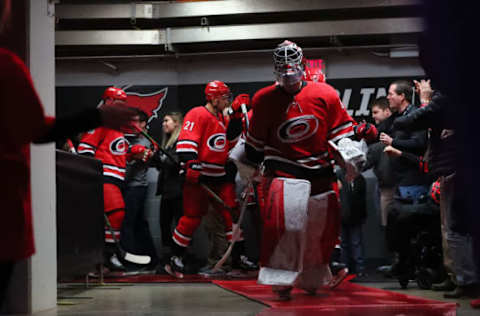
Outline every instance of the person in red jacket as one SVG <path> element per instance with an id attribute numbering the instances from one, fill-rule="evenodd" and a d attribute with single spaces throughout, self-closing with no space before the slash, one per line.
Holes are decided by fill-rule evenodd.
<path id="1" fill-rule="evenodd" d="M 30 142 L 41 143 L 64 139 L 96 127 L 102 125 L 117 129 L 128 124 L 133 118 L 135 111 L 125 106 L 125 102 L 116 102 L 116 107 L 103 107 L 88 109 L 69 117 L 59 118 L 49 117 L 45 115 L 42 104 L 36 92 L 28 69 L 20 58 L 12 52 L 6 49 L 0 49 L 0 129 L 2 136 L 0 143 L 0 172 L 8 181 L 0 181 L 0 199 L 2 203 L 2 218 L 0 226 L 0 305 L 2 304 L 15 263 L 29 257 L 35 253 L 32 222 L 30 183 Z M 3 1 L 3 8 L 8 7 L 9 1 Z M 17 120 L 22 117 L 22 124 L 20 127 Z M 9 13 L 3 10 L 4 15 Z"/>

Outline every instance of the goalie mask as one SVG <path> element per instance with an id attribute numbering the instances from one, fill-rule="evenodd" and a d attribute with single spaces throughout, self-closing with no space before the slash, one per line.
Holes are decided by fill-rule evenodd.
<path id="1" fill-rule="evenodd" d="M 301 48 L 294 43 L 286 40 L 277 46 L 273 53 L 274 67 L 274 72 L 276 79 L 280 86 L 284 88 L 288 92 L 296 92 L 298 89 L 298 84 L 301 82 L 304 75 L 303 62 L 303 53 Z"/>

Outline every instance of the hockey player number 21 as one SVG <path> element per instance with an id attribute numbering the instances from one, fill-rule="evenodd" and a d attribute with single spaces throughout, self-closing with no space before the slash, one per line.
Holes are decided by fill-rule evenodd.
<path id="1" fill-rule="evenodd" d="M 192 130 L 194 126 L 195 122 L 188 121 L 187 120 L 183 129 L 188 131 L 192 131 Z"/>

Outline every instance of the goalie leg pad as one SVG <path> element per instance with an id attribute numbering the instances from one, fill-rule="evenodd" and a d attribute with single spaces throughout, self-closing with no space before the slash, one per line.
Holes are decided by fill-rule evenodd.
<path id="1" fill-rule="evenodd" d="M 338 237 L 340 225 L 340 215 L 338 201 L 335 191 L 329 191 L 324 193 L 310 197 L 308 209 L 308 220 L 306 229 L 305 248 L 302 264 L 303 270 L 297 281 L 298 286 L 305 289 L 318 288 L 329 283 L 332 277 L 331 273 L 328 267 L 333 250 L 338 241 Z"/>
<path id="2" fill-rule="evenodd" d="M 265 205 L 262 211 L 263 232 L 261 256 L 262 268 L 259 273 L 259 277 L 258 282 L 262 284 L 279 285 L 293 285 L 298 274 L 301 270 L 302 260 L 304 251 L 305 229 L 307 221 L 308 200 L 310 193 L 310 182 L 305 180 L 285 178 L 273 178 L 270 182 L 267 178 L 265 183 L 266 187 Z"/>

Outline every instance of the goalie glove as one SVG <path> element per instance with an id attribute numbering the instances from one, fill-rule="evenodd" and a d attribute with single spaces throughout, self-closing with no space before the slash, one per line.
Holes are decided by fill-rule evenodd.
<path id="1" fill-rule="evenodd" d="M 359 124 L 354 126 L 354 131 L 356 139 L 359 140 L 363 139 L 368 143 L 376 141 L 378 136 L 378 132 L 375 126 L 371 124 L 367 123 L 361 123 Z"/>
<path id="2" fill-rule="evenodd" d="M 192 184 L 195 184 L 199 183 L 199 179 L 201 174 L 202 167 L 199 161 L 197 160 L 189 160 L 184 164 L 183 168 L 180 172 L 180 174 L 183 174 L 185 178 L 185 181 Z"/>

